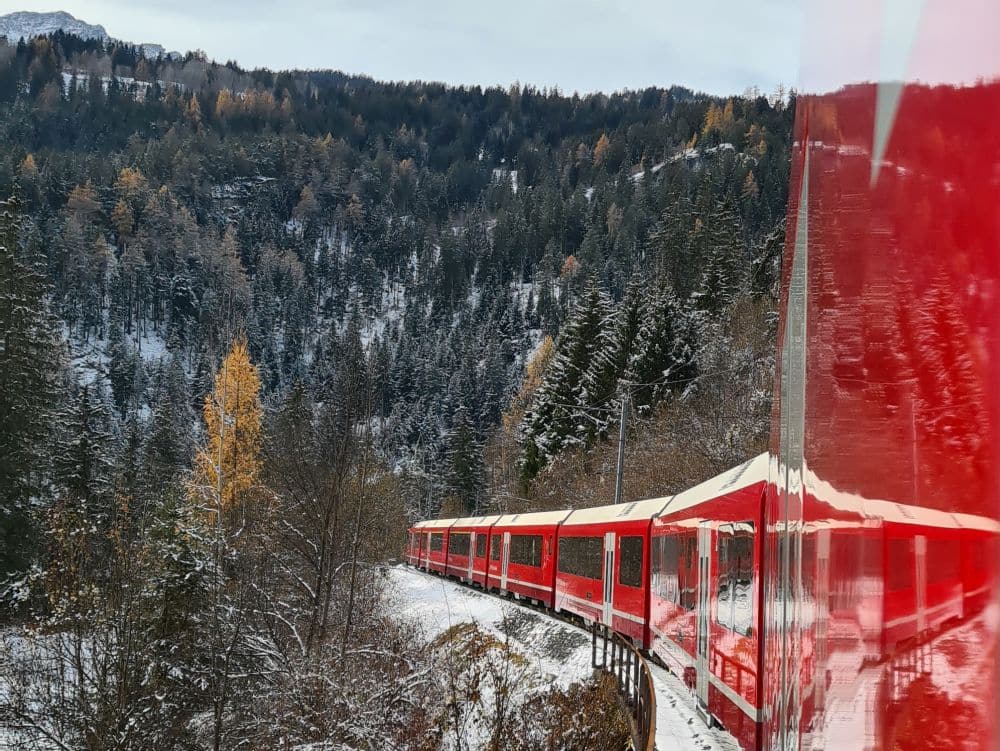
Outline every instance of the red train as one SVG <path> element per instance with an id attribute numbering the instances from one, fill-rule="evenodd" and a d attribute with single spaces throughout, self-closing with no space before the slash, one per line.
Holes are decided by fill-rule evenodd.
<path id="1" fill-rule="evenodd" d="M 587 622 L 602 624 L 627 637 L 686 680 L 707 720 L 722 724 L 747 750 L 763 748 L 763 680 L 766 668 L 764 640 L 766 607 L 793 602 L 815 631 L 803 644 L 796 685 L 803 687 L 803 718 L 811 723 L 829 683 L 830 661 L 844 658 L 877 667 L 898 652 L 982 612 L 994 583 L 990 555 L 994 555 L 998 523 L 983 517 L 953 514 L 835 492 L 814 481 L 824 494 L 825 514 L 802 525 L 802 550 L 778 552 L 771 565 L 800 567 L 805 590 L 793 599 L 784 591 L 765 592 L 765 512 L 771 475 L 778 468 L 766 454 L 675 496 L 589 509 L 421 522 L 411 529 L 407 557 L 412 565 L 576 615 Z"/>

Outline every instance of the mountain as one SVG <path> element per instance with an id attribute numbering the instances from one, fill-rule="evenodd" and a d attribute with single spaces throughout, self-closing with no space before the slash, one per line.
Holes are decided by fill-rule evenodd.
<path id="1" fill-rule="evenodd" d="M 78 36 L 84 39 L 95 39 L 107 41 L 111 38 L 103 26 L 89 24 L 63 11 L 45 13 L 21 11 L 0 16 L 0 36 L 4 36 L 11 42 L 50 34 L 60 31 Z"/>
<path id="2" fill-rule="evenodd" d="M 14 44 L 21 39 L 30 39 L 35 37 L 48 35 L 60 31 L 88 40 L 115 41 L 101 24 L 90 24 L 62 11 L 44 13 L 24 11 L 20 11 L 0 16 L 0 37 L 5 37 Z M 152 59 L 163 56 L 179 56 L 178 53 L 167 53 L 162 45 L 150 43 L 143 43 L 136 45 L 141 48 L 145 57 Z"/>

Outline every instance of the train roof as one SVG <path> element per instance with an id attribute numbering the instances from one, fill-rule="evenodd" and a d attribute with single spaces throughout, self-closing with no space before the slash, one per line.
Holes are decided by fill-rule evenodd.
<path id="1" fill-rule="evenodd" d="M 452 519 L 434 519 L 421 521 L 414 525 L 414 529 L 442 529 L 451 527 L 458 519 L 450 518 Z"/>
<path id="2" fill-rule="evenodd" d="M 674 495 L 659 514 L 672 514 L 695 506 L 704 502 L 753 485 L 757 483 L 767 482 L 769 477 L 769 457 L 767 453 L 762 453 L 756 457 L 691 488 Z"/>
<path id="3" fill-rule="evenodd" d="M 489 526 L 495 524 L 498 520 L 502 518 L 501 515 L 488 515 L 490 516 L 467 517 L 455 519 L 453 527 L 468 527 Z"/>
<path id="4" fill-rule="evenodd" d="M 562 524 L 567 526 L 614 522 L 638 521 L 651 519 L 660 513 L 672 498 L 672 496 L 663 497 L 577 510 L 572 512 Z"/>
<path id="5" fill-rule="evenodd" d="M 562 523 L 572 513 L 572 510 L 561 510 L 559 511 L 539 512 L 507 515 L 501 516 L 496 522 L 496 526 L 501 527 L 513 527 L 543 525 L 553 525 Z"/>
<path id="6" fill-rule="evenodd" d="M 838 510 L 853 512 L 861 517 L 902 524 L 909 524 L 941 528 L 971 529 L 996 533 L 1000 533 L 1000 522 L 993 518 L 964 513 L 958 513 L 881 499 L 870 499 L 856 493 L 839 490 L 827 481 L 819 479 L 813 471 L 806 468 L 804 475 L 806 487 L 818 502 L 825 503 Z"/>

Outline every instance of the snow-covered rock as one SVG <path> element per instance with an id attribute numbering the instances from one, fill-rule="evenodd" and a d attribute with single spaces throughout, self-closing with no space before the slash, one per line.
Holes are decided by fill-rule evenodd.
<path id="1" fill-rule="evenodd" d="M 0 37 L 4 37 L 11 43 L 16 43 L 22 39 L 26 40 L 55 33 L 59 31 L 89 40 L 98 40 L 102 42 L 119 41 L 110 36 L 103 25 L 87 23 L 64 11 L 44 12 L 19 11 L 0 16 Z M 161 57 L 181 57 L 180 53 L 174 52 L 168 53 L 162 45 L 151 43 L 141 43 L 137 45 L 142 51 L 144 56 L 150 59 Z"/>
<path id="2" fill-rule="evenodd" d="M 110 38 L 105 28 L 101 25 L 88 24 L 63 11 L 42 13 L 25 11 L 21 11 L 0 16 L 0 35 L 5 37 L 14 44 L 21 39 L 29 39 L 54 33 L 60 31 L 87 39 L 94 39 L 107 42 Z"/>

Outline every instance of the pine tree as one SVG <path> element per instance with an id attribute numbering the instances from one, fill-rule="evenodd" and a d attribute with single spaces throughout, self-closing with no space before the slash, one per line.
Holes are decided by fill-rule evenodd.
<path id="1" fill-rule="evenodd" d="M 114 441 L 111 409 L 97 383 L 79 386 L 59 416 L 60 434 L 57 439 L 57 451 L 53 462 L 54 480 L 58 493 L 66 503 L 97 519 L 108 519 L 113 503 L 114 481 Z"/>
<path id="2" fill-rule="evenodd" d="M 448 489 L 461 503 L 467 515 L 474 515 L 478 510 L 485 484 L 485 472 L 481 444 L 477 439 L 475 427 L 467 409 L 464 405 L 458 407 L 452 419 L 452 427 L 447 437 L 447 450 L 446 457 L 448 469 L 447 478 Z"/>
<path id="3" fill-rule="evenodd" d="M 738 218 L 734 210 L 726 203 L 718 203 L 706 220 L 702 229 L 696 237 L 701 264 L 701 274 L 698 286 L 693 296 L 699 309 L 716 313 L 733 302 L 737 295 L 745 291 L 748 283 L 748 265 Z"/>
<path id="4" fill-rule="evenodd" d="M 46 464 L 46 446 L 58 392 L 57 377 L 62 365 L 62 346 L 57 333 L 57 325 L 46 304 L 46 286 L 41 275 L 18 258 L 20 221 L 18 201 L 12 199 L 0 205 L 0 370 L 0 575 L 23 570 L 34 552 L 36 537 L 31 511 L 32 502 L 38 500 L 44 476 L 41 470 Z"/>
<path id="5" fill-rule="evenodd" d="M 148 434 L 144 449 L 144 478 L 151 489 L 160 489 L 169 485 L 178 485 L 183 473 L 190 467 L 194 449 L 194 431 L 195 413 L 191 405 L 190 388 L 180 359 L 176 355 L 161 366 L 155 385 L 152 401 L 152 414 L 148 427 Z"/>
<path id="6" fill-rule="evenodd" d="M 192 495 L 213 508 L 220 507 L 224 511 L 231 511 L 239 507 L 256 484 L 259 471 L 262 424 L 262 408 L 260 402 L 260 381 L 257 369 L 250 360 L 246 339 L 239 336 L 217 372 L 213 391 L 205 398 L 204 417 L 207 441 L 196 455 Z"/>
<path id="7" fill-rule="evenodd" d="M 611 306 L 609 298 L 595 280 L 591 280 L 581 296 L 574 312 L 562 333 L 550 367 L 522 424 L 522 438 L 524 445 L 522 467 L 525 478 L 531 478 L 556 454 L 569 445 L 579 445 L 582 426 L 593 419 L 593 411 L 587 408 L 582 389 L 584 376 L 601 345 Z"/>
<path id="8" fill-rule="evenodd" d="M 633 406 L 642 411 L 648 411 L 669 391 L 680 391 L 696 374 L 695 358 L 697 335 L 696 317 L 682 306 L 670 288 L 663 283 L 655 287 L 644 302 L 641 318 L 642 322 L 637 333 L 625 376 L 631 390 Z"/>
<path id="9" fill-rule="evenodd" d="M 618 416 L 622 388 L 627 389 L 628 383 L 622 384 L 643 320 L 646 283 L 636 276 L 629 284 L 622 302 L 608 318 L 603 329 L 600 343 L 582 380 L 581 393 L 583 404 L 596 409 L 591 420 L 583 422 L 584 429 L 580 436 L 588 444 L 597 436 L 605 433 Z"/>

